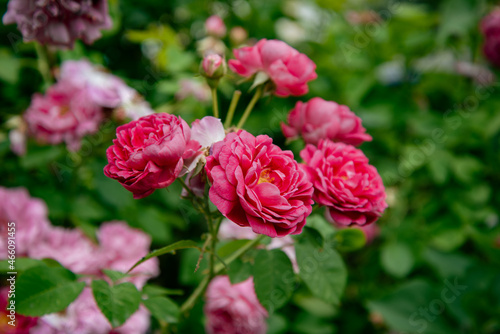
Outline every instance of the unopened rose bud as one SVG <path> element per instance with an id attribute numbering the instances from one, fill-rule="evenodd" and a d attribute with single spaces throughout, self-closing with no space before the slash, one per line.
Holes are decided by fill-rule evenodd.
<path id="1" fill-rule="evenodd" d="M 224 59 L 220 55 L 216 54 L 212 54 L 205 56 L 201 64 L 200 71 L 202 75 L 208 79 L 217 80 L 226 74 L 226 65 Z"/>
<path id="2" fill-rule="evenodd" d="M 216 15 L 211 15 L 205 22 L 205 27 L 207 34 L 216 37 L 221 38 L 225 36 L 226 34 L 226 27 L 223 21 L 220 17 Z"/>
<path id="3" fill-rule="evenodd" d="M 244 44 L 248 38 L 248 34 L 246 30 L 242 27 L 238 26 L 231 29 L 229 35 L 230 39 L 232 43 L 233 44 L 237 46 Z"/>

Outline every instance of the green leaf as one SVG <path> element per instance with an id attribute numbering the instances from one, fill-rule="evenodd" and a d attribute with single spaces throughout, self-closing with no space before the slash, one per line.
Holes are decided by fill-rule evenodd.
<path id="1" fill-rule="evenodd" d="M 20 274 L 16 282 L 16 293 L 15 300 L 17 313 L 28 316 L 39 316 L 64 310 L 67 306 L 79 296 L 85 286 L 85 282 L 77 282 L 75 274 L 68 270 L 60 267 L 50 268 L 46 266 L 36 266 L 28 269 Z"/>
<path id="2" fill-rule="evenodd" d="M 381 250 L 380 257 L 381 263 L 385 271 L 390 274 L 396 277 L 401 278 L 406 276 L 411 270 L 414 264 L 414 259 L 413 255 L 411 251 L 406 244 L 394 242 L 392 242 L 384 245 Z"/>
<path id="3" fill-rule="evenodd" d="M 20 159 L 21 167 L 25 169 L 31 169 L 43 166 L 55 161 L 63 154 L 64 150 L 63 146 L 45 146 L 43 147 L 30 147 L 26 155 L 22 156 Z"/>
<path id="4" fill-rule="evenodd" d="M 295 283 L 295 276 L 291 262 L 287 255 L 280 250 L 274 249 L 272 250 L 260 250 L 257 254 L 253 270 L 253 275 L 255 291 L 258 298 L 262 305 L 271 313 L 285 304 L 291 296 L 293 292 Z"/>
<path id="5" fill-rule="evenodd" d="M 218 256 L 223 259 L 227 257 L 248 243 L 248 239 L 241 239 L 237 240 L 234 240 L 227 243 L 221 246 L 217 251 Z"/>
<path id="6" fill-rule="evenodd" d="M 362 248 L 366 243 L 366 237 L 363 231 L 357 228 L 347 228 L 338 230 L 335 234 L 334 240 L 336 247 L 339 251 L 348 252 L 354 251 Z"/>
<path id="7" fill-rule="evenodd" d="M 148 296 L 149 297 L 153 297 L 167 295 L 183 295 L 184 293 L 182 290 L 178 289 L 168 289 L 160 286 L 148 284 L 144 286 L 142 290 L 142 294 L 144 294 Z"/>
<path id="8" fill-rule="evenodd" d="M 232 262 L 229 266 L 227 273 L 232 284 L 236 284 L 244 281 L 249 278 L 252 274 L 252 269 L 253 271 L 252 265 L 248 262 L 244 262 L 240 259 L 236 259 L 236 260 Z"/>
<path id="9" fill-rule="evenodd" d="M 339 305 L 341 297 L 345 288 L 347 277 L 347 271 L 341 257 L 331 244 L 326 243 L 323 247 L 317 243 L 305 238 L 301 238 L 295 247 L 296 249 L 297 262 L 300 268 L 299 275 L 313 295 L 332 305 Z"/>
<path id="10" fill-rule="evenodd" d="M 161 321 L 168 323 L 177 323 L 179 318 L 180 312 L 179 306 L 170 299 L 166 297 L 153 297 L 142 301 L 143 303 L 148 309 L 154 317 Z"/>
<path id="11" fill-rule="evenodd" d="M 107 269 L 103 269 L 104 274 L 107 276 L 114 282 L 118 281 L 130 275 L 127 274 L 122 272 Z"/>
<path id="12" fill-rule="evenodd" d="M 189 248 L 193 248 L 197 249 L 201 251 L 201 249 L 197 244 L 197 243 L 191 240 L 183 240 L 174 243 L 170 245 L 151 252 L 144 257 L 136 263 L 130 268 L 128 272 L 129 272 L 139 265 L 148 260 L 152 258 L 172 252 L 175 252 L 176 250 Z"/>
<path id="13" fill-rule="evenodd" d="M 6 272 L 10 272 L 14 271 L 19 273 L 28 269 L 32 267 L 40 266 L 44 266 L 45 264 L 43 261 L 35 259 L 29 258 L 16 258 L 15 261 L 14 266 L 14 270 L 10 269 L 11 264 L 9 263 L 7 259 L 0 261 L 0 274 L 5 274 Z"/>
<path id="14" fill-rule="evenodd" d="M 94 297 L 99 308 L 104 315 L 109 321 L 113 328 L 118 327 L 125 323 L 130 316 L 138 310 L 141 299 L 140 293 L 134 285 L 128 282 L 120 284 L 111 287 L 105 280 L 94 280 L 91 285 Z"/>

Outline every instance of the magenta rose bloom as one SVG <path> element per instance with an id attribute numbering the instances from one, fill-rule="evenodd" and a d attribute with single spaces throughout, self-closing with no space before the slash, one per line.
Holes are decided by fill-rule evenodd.
<path id="1" fill-rule="evenodd" d="M 291 151 L 283 151 L 277 146 L 272 144 L 272 139 L 264 134 L 256 137 L 243 130 L 228 134 L 223 141 L 218 142 L 213 145 L 211 155 L 207 156 L 206 172 L 212 185 L 209 192 L 209 197 L 223 215 L 240 226 L 250 226 L 255 233 L 263 234 L 273 237 L 280 237 L 290 234 L 300 234 L 306 221 L 306 217 L 312 212 L 312 186 L 305 175 L 296 162 Z"/>
<path id="2" fill-rule="evenodd" d="M 188 171 L 187 167 L 199 153 L 199 143 L 191 139 L 191 131 L 188 125 L 182 118 L 167 113 L 158 113 L 143 117 L 117 128 L 117 139 L 113 139 L 113 145 L 107 149 L 108 164 L 104 169 L 104 174 L 109 177 L 118 180 L 127 190 L 131 191 L 136 199 L 142 198 L 151 194 L 154 190 L 167 187 L 173 183 L 176 178 Z"/>
<path id="3" fill-rule="evenodd" d="M 314 192 L 313 199 L 319 204 L 327 207 L 327 217 L 340 225 L 348 225 L 352 224 L 363 225 L 372 223 L 379 218 L 387 206 L 385 201 L 386 195 L 382 180 L 375 167 L 369 165 L 367 158 L 362 151 L 344 143 L 335 143 L 329 140 L 320 140 L 318 147 L 308 144 L 300 153 L 305 162 L 304 168 L 314 186 Z"/>
<path id="4" fill-rule="evenodd" d="M 45 95 L 35 94 L 32 99 L 30 107 L 25 112 L 24 117 L 30 133 L 34 138 L 41 142 L 52 144 L 57 144 L 65 142 L 69 150 L 75 151 L 79 149 L 81 144 L 81 140 L 85 135 L 95 133 L 98 129 L 103 117 L 102 109 L 88 98 L 87 92 L 61 81 L 49 88 Z"/>
<path id="5" fill-rule="evenodd" d="M 106 0 L 96 0 L 90 1 L 76 0 L 60 1 L 62 0 L 50 1 L 26 0 L 10 0 L 8 4 L 8 9 L 3 18 L 4 25 L 16 23 L 26 42 L 36 40 L 42 44 L 46 44 L 61 47 L 72 48 L 76 39 L 80 39 L 89 45 L 102 36 L 100 29 L 107 29 L 111 28 L 111 20 L 108 13 L 108 6 Z"/>
<path id="6" fill-rule="evenodd" d="M 42 200 L 30 197 L 28 191 L 24 188 L 6 188 L 0 187 L 0 259 L 4 259 L 8 258 L 8 237 L 11 236 L 13 225 L 8 223 L 15 223 L 15 238 L 16 256 L 27 256 L 29 249 L 40 242 L 43 237 L 49 233 L 50 225 L 47 215 L 47 208 L 45 204 Z"/>
<path id="7" fill-rule="evenodd" d="M 288 138 L 294 138 L 302 137 L 306 143 L 316 145 L 322 139 L 328 139 L 352 145 L 358 145 L 366 141 L 371 141 L 372 137 L 366 133 L 365 129 L 361 124 L 361 119 L 354 114 L 347 106 L 338 104 L 331 101 L 326 101 L 320 98 L 316 97 L 305 103 L 299 101 L 288 115 L 288 125 L 282 123 L 283 134 Z"/>
<path id="8" fill-rule="evenodd" d="M 300 53 L 295 49 L 291 47 L 283 41 L 261 39 L 255 46 L 249 47 L 244 47 L 233 50 L 236 59 L 229 60 L 229 66 L 231 70 L 244 77 L 250 77 L 258 72 L 262 72 L 270 78 L 276 87 L 274 94 L 285 98 L 290 95 L 296 96 L 305 95 L 308 91 L 307 82 L 317 78 L 315 63 L 304 54 Z"/>
<path id="9" fill-rule="evenodd" d="M 481 25 L 481 30 L 485 38 L 483 49 L 485 55 L 495 66 L 500 67 L 500 8 L 497 8 L 494 10 L 482 20 Z"/>
<path id="10" fill-rule="evenodd" d="M 268 313 L 258 300 L 254 290 L 253 278 L 251 277 L 240 283 L 232 285 L 228 276 L 216 276 L 210 283 L 206 292 L 206 301 L 204 311 L 207 317 L 206 332 L 210 334 L 265 334 L 267 329 L 266 321 Z"/>

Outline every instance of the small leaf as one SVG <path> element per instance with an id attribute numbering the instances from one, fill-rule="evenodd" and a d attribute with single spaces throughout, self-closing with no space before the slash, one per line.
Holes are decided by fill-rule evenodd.
<path id="1" fill-rule="evenodd" d="M 118 327 L 125 323 L 131 315 L 137 311 L 139 307 L 141 299 L 140 293 L 134 285 L 128 282 L 120 284 L 111 287 L 105 280 L 94 280 L 91 285 L 94 297 L 99 308 L 104 315 L 109 321 L 113 328 Z"/>
<path id="2" fill-rule="evenodd" d="M 301 238 L 296 245 L 297 262 L 300 268 L 299 275 L 313 295 L 332 305 L 339 305 L 341 297 L 345 288 L 347 277 L 347 271 L 341 257 L 330 243 L 322 247 L 315 242 L 311 242 L 311 240 L 306 238 Z"/>
<path id="3" fill-rule="evenodd" d="M 280 250 L 275 249 L 271 250 L 260 250 L 255 259 L 255 263 L 253 269 L 253 275 L 255 291 L 258 298 L 262 305 L 271 313 L 285 304 L 291 296 L 293 292 L 295 283 L 295 276 L 291 262 L 287 255 Z"/>
<path id="4" fill-rule="evenodd" d="M 366 237 L 362 230 L 355 228 L 346 228 L 338 230 L 335 234 L 334 240 L 336 247 L 339 251 L 345 252 L 349 252 L 357 250 L 362 248 L 366 243 Z"/>
<path id="5" fill-rule="evenodd" d="M 142 293 L 148 296 L 149 297 L 153 297 L 167 295 L 183 295 L 184 293 L 182 290 L 178 289 L 168 289 L 160 286 L 147 284 L 149 285 L 143 286 Z"/>
<path id="6" fill-rule="evenodd" d="M 412 253 L 408 246 L 402 243 L 391 242 L 393 243 L 388 243 L 383 246 L 380 253 L 382 266 L 386 272 L 396 277 L 400 278 L 404 277 L 409 273 L 412 268 L 414 264 L 414 258 Z"/>
<path id="7" fill-rule="evenodd" d="M 177 323 L 180 314 L 180 310 L 177 304 L 176 304 L 170 299 L 166 297 L 153 297 L 142 301 L 143 303 L 148 309 L 154 317 L 161 321 L 169 323 Z"/>
<path id="8" fill-rule="evenodd" d="M 227 273 L 232 284 L 236 284 L 244 281 L 248 279 L 252 274 L 252 265 L 248 262 L 244 262 L 239 259 L 234 260 L 229 266 Z"/>
<path id="9" fill-rule="evenodd" d="M 182 240 L 167 246 L 153 251 L 148 254 L 132 266 L 128 271 L 129 272 L 139 265 L 148 260 L 152 258 L 172 252 L 173 252 L 180 249 L 193 248 L 197 249 L 201 251 L 201 249 L 197 244 L 197 243 L 191 240 Z"/>
<path id="10" fill-rule="evenodd" d="M 104 274 L 110 278 L 113 282 L 116 282 L 128 276 L 130 276 L 125 273 L 124 273 L 117 271 L 107 269 L 103 269 Z"/>
<path id="11" fill-rule="evenodd" d="M 36 266 L 28 269 L 20 274 L 16 282 L 16 293 L 15 300 L 17 313 L 28 316 L 41 316 L 46 314 L 58 312 L 63 310 L 80 295 L 85 286 L 85 282 L 77 282 L 75 274 L 68 270 L 60 267 L 50 268 L 46 266 Z"/>

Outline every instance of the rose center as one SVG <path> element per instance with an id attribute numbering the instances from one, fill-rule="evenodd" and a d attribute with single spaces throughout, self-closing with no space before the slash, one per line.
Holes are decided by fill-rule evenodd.
<path id="1" fill-rule="evenodd" d="M 69 105 L 62 105 L 59 110 L 59 114 L 62 116 L 63 116 L 67 113 L 68 113 L 70 109 Z"/>
<path id="2" fill-rule="evenodd" d="M 274 181 L 274 177 L 271 176 L 271 172 L 273 172 L 269 169 L 266 169 L 262 170 L 259 177 L 258 184 L 265 182 L 271 183 Z"/>

